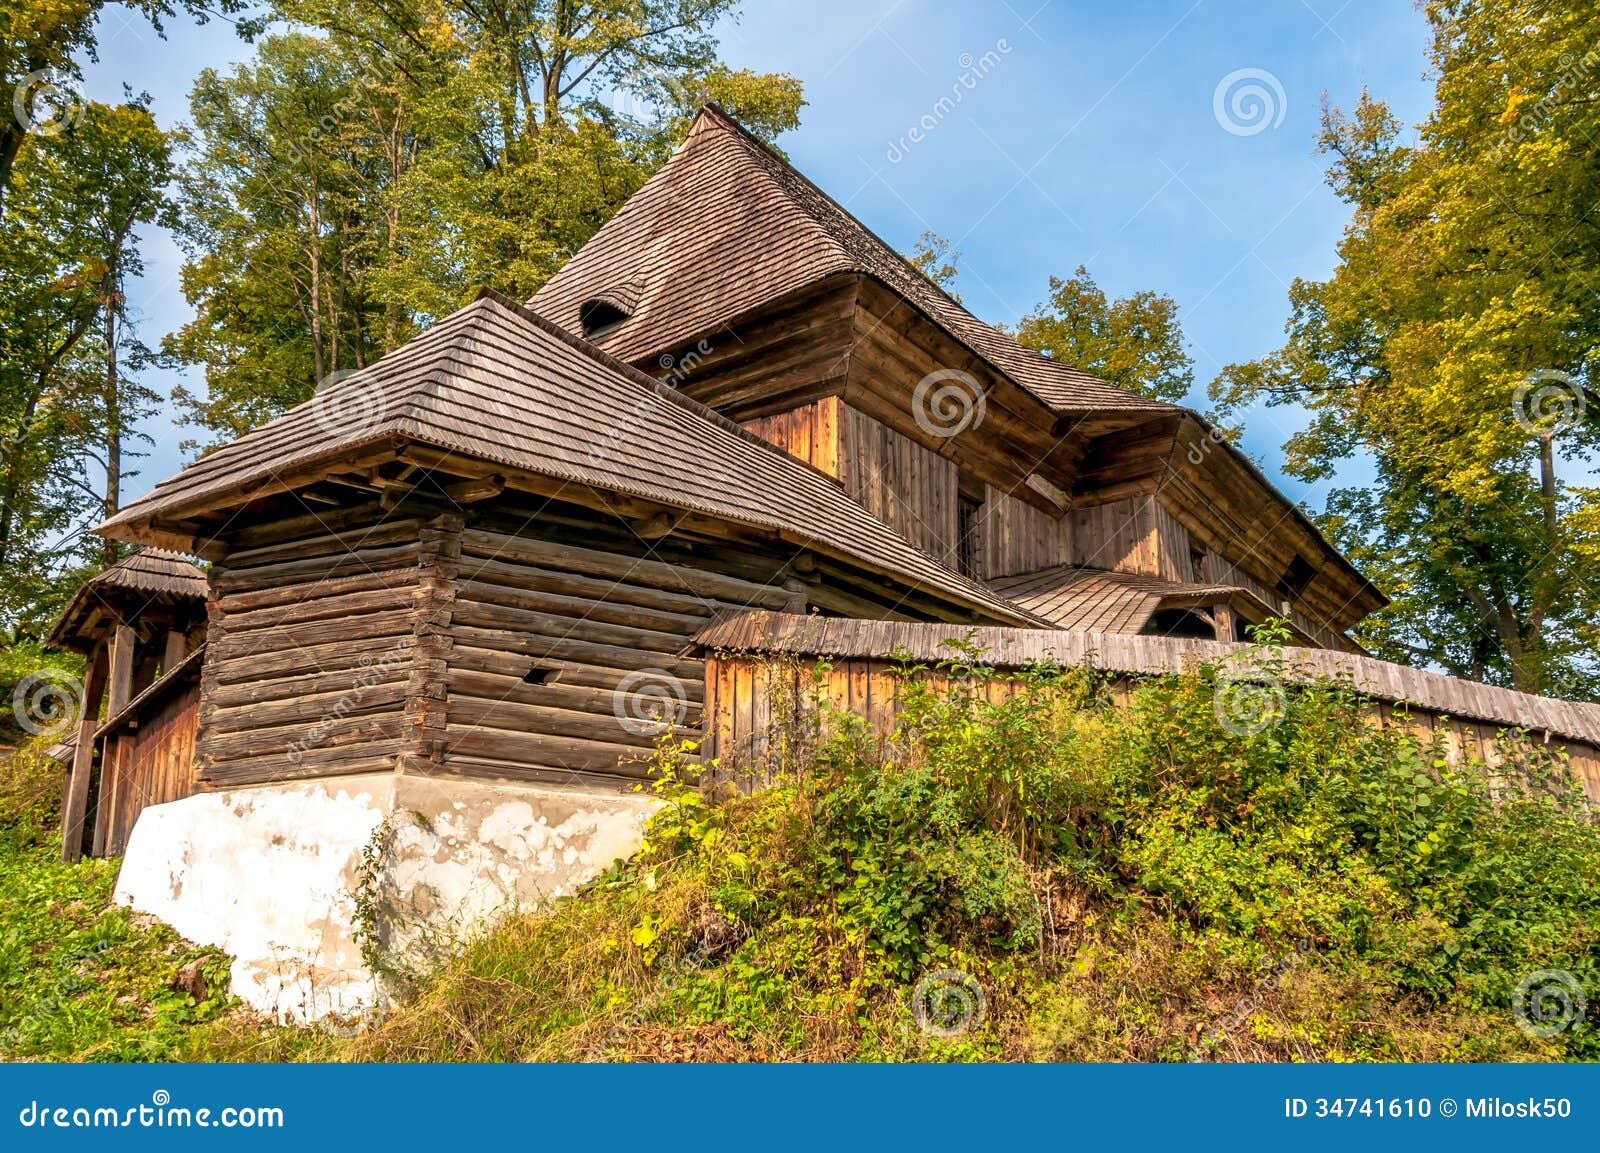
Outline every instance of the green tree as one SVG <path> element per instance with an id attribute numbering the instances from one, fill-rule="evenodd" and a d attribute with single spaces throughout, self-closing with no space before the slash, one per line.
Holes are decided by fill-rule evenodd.
<path id="1" fill-rule="evenodd" d="M 1390 592 L 1395 603 L 1363 626 L 1360 636 L 1375 652 L 1534 692 L 1588 696 L 1600 691 L 1600 589 L 1595 567 L 1600 491 L 1587 484 L 1600 434 L 1600 409 L 1592 392 L 1600 347 L 1600 223 L 1592 192 L 1600 178 L 1600 105 L 1591 96 L 1600 65 L 1600 12 L 1591 7 L 1492 0 L 1453 2 L 1426 5 L 1434 30 L 1435 108 L 1412 144 L 1385 105 L 1365 95 L 1349 114 L 1327 109 L 1321 139 L 1332 189 L 1353 207 L 1335 272 L 1327 281 L 1294 283 L 1284 348 L 1254 363 L 1229 366 L 1211 388 L 1224 412 L 1256 402 L 1303 405 L 1313 420 L 1286 445 L 1288 471 L 1309 481 L 1329 478 L 1341 461 L 1369 457 L 1377 473 L 1371 485 L 1334 491 L 1324 521 L 1334 536 Z"/>
<path id="2" fill-rule="evenodd" d="M 925 230 L 920 236 L 913 249 L 906 258 L 916 269 L 958 302 L 962 299 L 955 291 L 960 254 L 948 239 L 930 230 Z"/>
<path id="3" fill-rule="evenodd" d="M 105 545 L 84 531 L 118 507 L 141 417 L 149 414 L 155 397 L 137 378 L 149 355 L 139 342 L 126 306 L 125 285 L 142 272 L 138 228 L 162 222 L 170 206 L 162 191 L 171 176 L 168 138 L 138 103 L 116 107 L 87 105 L 68 132 L 26 138 L 14 168 L 11 207 L 0 225 L 0 470 L 0 620 L 35 621 L 52 609 L 64 570 L 106 559 Z"/>
<path id="4" fill-rule="evenodd" d="M 290 31 L 262 40 L 255 59 L 225 75 L 204 73 L 192 94 L 191 156 L 183 181 L 186 292 L 197 317 L 168 342 L 170 352 L 207 368 L 206 395 L 177 394 L 187 422 L 228 439 L 302 399 L 329 373 L 363 366 L 487 285 L 527 297 L 594 233 L 662 162 L 700 101 L 715 98 L 766 140 L 798 123 L 801 87 L 790 77 L 731 70 L 717 61 L 712 25 L 735 10 L 735 0 L 522 0 L 467 4 L 436 0 L 392 7 L 367 0 L 279 0 L 276 15 L 312 32 Z"/>
<path id="5" fill-rule="evenodd" d="M 1020 320 L 1014 334 L 1020 343 L 1043 354 L 1090 373 L 1139 395 L 1180 402 L 1193 386 L 1193 361 L 1187 350 L 1175 301 L 1149 290 L 1111 301 L 1082 265 L 1069 279 L 1051 277 L 1049 298 Z"/>
<path id="6" fill-rule="evenodd" d="M 4 212 L 14 164 L 33 123 L 45 122 L 52 131 L 81 115 L 82 101 L 68 89 L 79 76 L 78 59 L 97 60 L 96 24 L 107 0 L 18 0 L 0 7 L 0 92 L 8 103 L 0 120 L 0 213 Z M 181 0 L 176 5 L 168 0 L 122 0 L 118 7 L 143 15 L 161 35 L 164 21 L 183 11 L 203 24 L 211 15 L 237 13 L 244 7 L 243 0 Z M 11 114 L 16 102 L 21 102 L 27 121 Z"/>

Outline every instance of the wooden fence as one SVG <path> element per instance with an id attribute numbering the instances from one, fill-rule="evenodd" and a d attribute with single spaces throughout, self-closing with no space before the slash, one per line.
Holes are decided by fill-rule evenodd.
<path id="1" fill-rule="evenodd" d="M 702 755 L 732 764 L 760 762 L 773 741 L 792 731 L 797 709 L 819 692 L 835 707 L 864 716 L 880 734 L 893 729 L 903 682 L 895 669 L 904 659 L 926 666 L 919 676 L 939 688 L 951 679 L 935 666 L 955 655 L 948 641 L 967 641 L 983 652 L 982 662 L 1002 674 L 1047 659 L 1062 667 L 1089 667 L 1110 674 L 1111 690 L 1124 703 L 1138 677 L 1176 673 L 1210 662 L 1226 676 L 1255 680 L 1261 670 L 1261 651 L 1256 646 L 1171 638 L 1115 635 L 854 620 L 753 611 L 716 621 L 697 636 L 694 652 L 706 658 L 705 728 Z M 1404 728 L 1424 739 L 1439 738 L 1453 760 L 1473 759 L 1492 766 L 1501 759 L 1500 745 L 1511 733 L 1564 751 L 1590 797 L 1600 802 L 1600 706 L 1536 697 L 1336 651 L 1289 648 L 1271 663 L 1271 676 L 1287 684 L 1332 680 L 1347 684 L 1363 697 L 1370 717 L 1379 724 Z M 1016 684 L 999 675 L 984 688 L 992 700 L 1011 695 Z M 829 667 L 819 678 L 816 667 L 824 661 Z"/>

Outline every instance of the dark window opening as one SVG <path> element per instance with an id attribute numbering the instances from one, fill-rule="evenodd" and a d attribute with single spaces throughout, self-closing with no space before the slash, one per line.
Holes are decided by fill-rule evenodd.
<path id="1" fill-rule="evenodd" d="M 1206 581 L 1206 552 L 1203 548 L 1191 547 L 1190 552 L 1190 568 L 1193 580 L 1202 583 Z"/>
<path id="2" fill-rule="evenodd" d="M 1316 574 L 1315 568 L 1302 557 L 1296 554 L 1275 586 L 1280 595 L 1290 599 L 1299 598 Z"/>
<path id="3" fill-rule="evenodd" d="M 971 579 L 980 579 L 981 511 L 984 504 L 980 501 L 962 497 L 959 503 L 958 524 L 958 572 Z"/>
<path id="4" fill-rule="evenodd" d="M 615 303 L 603 298 L 593 298 L 582 303 L 579 309 L 579 319 L 585 337 L 591 338 L 603 335 L 618 327 L 630 315 Z"/>
<path id="5" fill-rule="evenodd" d="M 559 666 L 544 665 L 534 664 L 522 678 L 523 683 L 531 685 L 542 685 L 550 683 L 557 679 L 561 670 Z"/>
<path id="6" fill-rule="evenodd" d="M 1188 609 L 1166 609 L 1155 612 L 1142 631 L 1146 635 L 1212 640 L 1217 639 L 1215 625 L 1209 617 Z"/>

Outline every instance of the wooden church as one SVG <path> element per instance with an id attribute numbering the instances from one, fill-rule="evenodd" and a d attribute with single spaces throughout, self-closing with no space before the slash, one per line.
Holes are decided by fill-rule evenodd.
<path id="1" fill-rule="evenodd" d="M 1364 684 L 1381 700 L 1417 700 L 1481 726 L 1530 726 L 1579 751 L 1600 742 L 1598 710 L 1473 688 L 1365 659 L 1347 632 L 1386 600 L 1251 463 L 1191 410 L 1134 395 L 1026 348 L 968 313 L 841 207 L 717 108 L 707 106 L 669 162 L 527 303 L 487 293 L 398 350 L 168 479 L 99 528 L 108 537 L 205 561 L 204 618 L 153 669 L 161 677 L 194 676 L 192 758 L 179 785 L 123 797 L 103 726 L 82 726 L 64 826 L 68 852 L 119 850 L 141 809 L 124 868 L 125 898 L 244 951 L 237 925 L 150 891 L 236 858 L 291 876 L 271 844 L 270 797 L 295 796 L 289 841 L 343 798 L 370 796 L 361 835 L 401 810 L 478 814 L 457 840 L 490 853 L 502 878 L 508 859 L 492 831 L 526 809 L 516 844 L 553 846 L 570 871 L 609 864 L 610 828 L 643 820 L 629 789 L 665 722 L 696 732 L 710 691 L 723 703 L 737 687 L 718 680 L 718 635 L 749 651 L 824 617 L 835 648 L 875 660 L 871 636 L 1028 636 L 1028 652 L 1096 650 L 1083 634 L 1129 642 L 1105 647 L 1177 668 L 1196 645 L 1238 642 L 1251 622 L 1286 618 L 1299 647 L 1367 665 Z M 259 1001 L 307 1017 L 361 1003 L 367 992 L 315 1006 L 307 982 L 265 977 Z M 440 883 L 450 836 L 414 846 L 412 886 Z M 525 863 L 507 898 L 557 891 L 577 878 Z M 235 888 L 269 883 L 236 869 Z M 770 629 L 728 624 L 751 612 Z"/>

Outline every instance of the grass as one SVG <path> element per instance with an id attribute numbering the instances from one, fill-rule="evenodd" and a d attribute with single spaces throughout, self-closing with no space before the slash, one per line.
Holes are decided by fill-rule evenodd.
<path id="1" fill-rule="evenodd" d="M 1332 684 L 1291 694 L 1273 724 L 1239 735 L 1219 722 L 1210 670 L 1145 684 L 1128 708 L 1110 708 L 1088 675 L 1037 669 L 1016 698 L 991 704 L 969 653 L 956 661 L 957 688 L 937 696 L 907 670 L 901 728 L 884 747 L 853 718 L 820 710 L 814 730 L 767 768 L 775 783 L 753 796 L 709 797 L 687 786 L 686 746 L 667 744 L 657 756 L 655 789 L 666 802 L 640 854 L 549 909 L 510 920 L 469 942 L 376 1025 L 354 1034 L 266 1026 L 217 993 L 199 1002 L 170 988 L 177 969 L 208 954 L 108 904 L 114 861 L 58 866 L 25 788 L 0 794 L 0 940 L 5 943 L 0 1048 L 14 1058 L 440 1061 L 660 1060 L 1579 1060 L 1600 1058 L 1600 893 L 1600 830 L 1560 758 L 1527 743 L 1490 779 L 1479 767 L 1447 765 L 1439 749 L 1367 724 L 1354 697 Z M 1525 1031 L 1522 1018 L 1547 1010 L 1560 1030 Z M 1575 987 L 1589 1014 L 1567 1011 Z M 226 959 L 201 960 L 217 976 Z"/>
<path id="2" fill-rule="evenodd" d="M 168 1060 L 183 1056 L 193 1028 L 230 1010 L 226 989 L 228 958 L 185 942 L 167 926 L 112 904 L 118 861 L 89 859 L 72 865 L 60 864 L 58 828 L 62 770 L 40 754 L 38 742 L 12 752 L 0 777 L 0 1054 L 8 1058 L 121 1061 Z M 189 969 L 188 993 L 178 988 L 180 972 Z"/>

